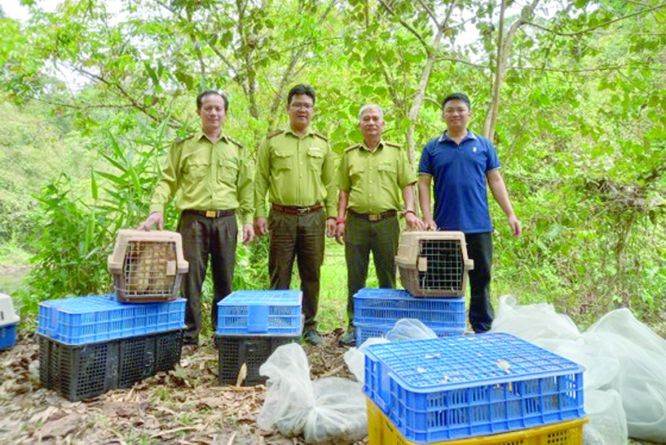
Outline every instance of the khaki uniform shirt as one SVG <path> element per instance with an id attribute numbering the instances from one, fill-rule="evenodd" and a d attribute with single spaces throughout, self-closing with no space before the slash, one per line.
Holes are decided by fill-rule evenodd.
<path id="1" fill-rule="evenodd" d="M 175 195 L 175 205 L 179 212 L 187 209 L 198 210 L 237 210 L 242 225 L 252 223 L 253 213 L 253 174 L 251 161 L 248 154 L 241 145 L 224 134 L 214 144 L 201 132 L 192 137 L 175 143 L 171 147 L 161 178 L 157 184 L 150 206 L 150 212 L 163 212 L 166 205 Z"/>
<path id="2" fill-rule="evenodd" d="M 268 190 L 268 201 L 279 205 L 290 206 L 311 206 L 321 202 L 325 207 L 327 216 L 335 217 L 337 213 L 336 206 L 335 162 L 336 156 L 329 146 L 327 138 L 311 130 L 301 138 L 290 129 L 277 131 L 271 134 L 258 153 L 257 170 L 255 178 L 255 204 L 257 217 L 267 216 L 266 201 L 266 194 Z"/>
<path id="3" fill-rule="evenodd" d="M 349 194 L 348 208 L 358 213 L 379 213 L 389 210 L 401 210 L 401 191 L 407 186 L 417 181 L 416 173 L 412 168 L 406 153 L 400 145 L 384 141 L 380 141 L 379 145 L 372 152 L 365 143 L 352 145 L 345 150 L 339 168 L 339 189 Z"/>

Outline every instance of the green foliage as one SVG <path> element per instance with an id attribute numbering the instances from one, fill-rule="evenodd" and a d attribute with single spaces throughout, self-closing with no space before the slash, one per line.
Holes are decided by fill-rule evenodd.
<path id="1" fill-rule="evenodd" d="M 40 237 L 36 244 L 36 253 L 32 260 L 34 265 L 28 278 L 30 289 L 24 299 L 24 311 L 35 313 L 37 303 L 42 300 L 59 298 L 69 295 L 83 295 L 110 291 L 108 274 L 104 266 L 114 236 L 109 231 L 107 214 L 100 212 L 71 196 L 71 179 L 63 175 L 45 187 L 39 197 L 39 219 L 37 223 L 40 228 Z"/>
<path id="2" fill-rule="evenodd" d="M 318 95 L 314 127 L 329 135 L 337 153 L 358 140 L 357 113 L 363 103 L 376 102 L 385 108 L 386 139 L 407 144 L 412 130 L 417 148 L 443 129 L 438 101 L 450 91 L 467 91 L 473 102 L 472 129 L 481 133 L 495 78 L 499 26 L 497 2 L 470 0 L 456 2 L 445 24 L 448 2 L 363 2 L 237 1 L 120 2 L 121 14 L 111 14 L 105 1 L 69 1 L 53 14 L 32 6 L 33 18 L 25 25 L 2 17 L 1 88 L 19 108 L 5 104 L 0 110 L 3 135 L 2 165 L 17 160 L 0 180 L 0 240 L 35 246 L 36 256 L 31 281 L 41 298 L 101 290 L 106 283 L 104 255 L 117 228 L 135 226 L 143 217 L 168 144 L 198 127 L 193 101 L 198 90 L 215 87 L 228 92 L 232 102 L 225 130 L 255 152 L 268 130 L 285 124 L 285 93 L 290 86 L 301 81 L 315 85 Z M 495 291 L 517 293 L 527 301 L 550 301 L 584 322 L 611 308 L 626 304 L 648 320 L 665 309 L 666 269 L 666 199 L 666 120 L 664 61 L 666 37 L 656 31 L 666 17 L 658 1 L 637 2 L 601 1 L 568 3 L 542 0 L 529 23 L 521 23 L 513 39 L 499 105 L 499 114 L 494 137 L 513 204 L 526 229 L 523 238 L 513 239 L 496 204 L 491 208 L 496 224 Z M 326 260 L 322 303 L 335 302 L 322 318 L 327 327 L 344 318 L 344 262 L 331 247 Z M 265 242 L 239 249 L 235 288 L 266 288 L 266 246 Z M 502 37 L 523 13 L 515 2 L 509 2 Z M 55 179 L 41 194 L 39 208 L 28 197 L 64 170 L 72 179 Z M 77 74 L 78 86 L 65 85 L 50 67 Z M 420 86 L 429 55 L 437 56 L 424 91 Z M 439 47 L 435 47 L 435 18 L 444 28 Z M 424 101 L 416 117 L 409 115 L 422 92 Z M 173 229 L 177 215 L 169 208 L 166 225 Z"/>

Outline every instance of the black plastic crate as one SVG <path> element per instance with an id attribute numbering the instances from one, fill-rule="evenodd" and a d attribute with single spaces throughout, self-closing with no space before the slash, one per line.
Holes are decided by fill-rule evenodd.
<path id="1" fill-rule="evenodd" d="M 215 336 L 219 352 L 219 368 L 218 379 L 220 384 L 236 384 L 241 367 L 245 362 L 247 370 L 247 374 L 242 386 L 251 386 L 264 383 L 267 379 L 259 374 L 259 368 L 279 346 L 293 342 L 299 342 L 301 336 Z"/>
<path id="2" fill-rule="evenodd" d="M 128 387 L 135 383 L 160 371 L 173 369 L 180 360 L 183 334 L 182 329 L 163 333 L 83 345 L 72 346 L 64 344 L 38 334 L 39 342 L 40 378 L 42 385 L 57 392 L 68 400 L 76 401 L 94 397 L 112 389 Z"/>

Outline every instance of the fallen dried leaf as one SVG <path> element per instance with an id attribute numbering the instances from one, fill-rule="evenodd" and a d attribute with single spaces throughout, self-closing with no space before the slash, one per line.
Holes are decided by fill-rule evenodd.
<path id="1" fill-rule="evenodd" d="M 37 436 L 44 438 L 53 437 L 55 438 L 67 435 L 69 433 L 77 429 L 81 419 L 79 415 L 75 414 L 70 414 L 55 420 L 51 420 L 44 424 L 37 433 Z"/>

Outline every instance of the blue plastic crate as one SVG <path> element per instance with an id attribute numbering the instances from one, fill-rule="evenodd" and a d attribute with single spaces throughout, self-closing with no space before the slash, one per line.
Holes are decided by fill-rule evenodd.
<path id="1" fill-rule="evenodd" d="M 12 347 L 16 344 L 16 329 L 17 323 L 13 323 L 0 327 L 0 350 L 4 350 L 8 349 Z"/>
<path id="2" fill-rule="evenodd" d="M 447 298 L 422 297 L 418 298 L 411 296 L 406 290 L 390 289 L 376 289 L 365 288 L 357 292 L 354 296 L 354 323 L 365 324 L 393 324 L 400 319 L 407 318 L 417 319 L 431 327 L 438 327 L 464 331 L 466 326 L 465 297 Z"/>
<path id="3" fill-rule="evenodd" d="M 369 338 L 374 337 L 386 337 L 387 333 L 394 327 L 394 323 L 392 324 L 355 324 L 356 334 L 356 345 L 359 346 Z M 438 337 L 442 337 L 463 335 L 465 331 L 465 328 L 450 329 L 445 327 L 430 326 L 427 322 L 425 324 L 433 330 Z"/>
<path id="4" fill-rule="evenodd" d="M 137 304 L 128 304 L 117 301 L 114 294 L 71 298 L 41 302 L 39 306 L 38 325 L 38 333 L 67 345 L 78 345 L 108 340 L 112 340 L 182 329 L 185 324 L 185 300 L 181 298 L 170 302 Z"/>
<path id="5" fill-rule="evenodd" d="M 500 433 L 584 417 L 583 368 L 575 363 L 508 334 L 489 333 L 484 334 L 372 345 L 366 350 L 364 391 L 389 418 L 407 440 L 424 443 Z"/>
<path id="6" fill-rule="evenodd" d="M 289 336 L 300 335 L 302 328 L 301 308 L 302 302 L 302 295 L 300 291 L 292 290 L 246 290 L 233 292 L 218 303 L 218 315 L 216 335 L 252 335 Z"/>

